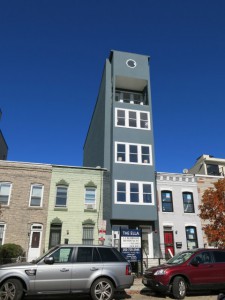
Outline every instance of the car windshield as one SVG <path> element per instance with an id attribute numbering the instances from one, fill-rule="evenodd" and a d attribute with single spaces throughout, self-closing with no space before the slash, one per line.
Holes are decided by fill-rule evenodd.
<path id="1" fill-rule="evenodd" d="M 195 252 L 193 251 L 184 251 L 186 252 L 181 252 L 176 255 L 167 261 L 167 264 L 173 264 L 171 265 L 181 264 L 187 261 Z"/>
<path id="2" fill-rule="evenodd" d="M 31 263 L 36 264 L 40 261 L 46 256 L 47 256 L 56 249 L 59 247 L 57 246 L 56 246 L 52 247 L 52 248 L 48 250 L 49 251 L 45 253 L 41 256 L 34 260 L 33 259 Z"/>

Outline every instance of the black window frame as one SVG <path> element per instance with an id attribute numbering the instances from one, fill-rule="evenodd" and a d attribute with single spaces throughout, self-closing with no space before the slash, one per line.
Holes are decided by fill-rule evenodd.
<path id="1" fill-rule="evenodd" d="M 195 213 L 194 201 L 193 194 L 192 192 L 191 192 L 186 191 L 182 192 L 183 203 L 184 213 Z M 189 201 L 186 197 L 186 200 L 185 197 L 183 197 L 188 195 L 191 195 L 191 199 L 189 203 Z M 192 208 L 191 211 L 188 207 L 190 204 L 190 208 Z M 186 207 L 187 205 L 187 209 Z"/>
<path id="2" fill-rule="evenodd" d="M 172 212 L 174 211 L 173 206 L 173 196 L 172 191 L 168 190 L 162 190 L 161 193 L 162 210 L 162 212 Z M 167 199 L 166 201 L 167 197 L 163 197 L 163 194 L 170 194 L 170 198 L 169 196 L 168 201 Z M 167 206 L 169 207 L 169 203 L 170 205 L 170 210 L 166 209 Z M 168 205 L 164 205 L 167 204 L 168 204 Z"/>
<path id="3" fill-rule="evenodd" d="M 198 242 L 197 227 L 193 226 L 186 226 L 185 229 L 186 235 L 187 249 L 189 250 L 198 248 Z M 189 248 L 189 245 L 193 244 L 194 243 L 195 243 L 195 247 Z M 187 231 L 190 230 L 188 231 L 193 230 L 194 230 L 194 233 L 190 232 Z M 190 238 L 191 235 L 194 235 L 194 238 Z"/>

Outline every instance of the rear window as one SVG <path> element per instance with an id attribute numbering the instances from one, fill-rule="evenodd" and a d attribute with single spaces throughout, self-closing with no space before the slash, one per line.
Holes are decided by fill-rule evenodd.
<path id="1" fill-rule="evenodd" d="M 116 249 L 112 248 L 100 248 L 100 247 L 98 248 L 102 261 L 105 262 L 126 262 L 126 260 Z"/>
<path id="2" fill-rule="evenodd" d="M 222 251 L 213 251 L 214 256 L 215 260 L 215 262 L 225 262 L 225 250 L 224 252 Z"/>

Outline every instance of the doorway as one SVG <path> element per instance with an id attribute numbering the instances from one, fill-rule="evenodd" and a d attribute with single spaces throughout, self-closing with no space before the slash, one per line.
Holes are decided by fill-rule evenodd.
<path id="1" fill-rule="evenodd" d="M 28 262 L 29 262 L 39 257 L 40 256 L 41 242 L 43 227 L 43 225 L 41 224 L 32 224 L 31 226 L 29 243 L 28 256 L 27 258 Z"/>
<path id="2" fill-rule="evenodd" d="M 164 231 L 164 237 L 165 253 L 165 258 L 168 259 L 172 257 L 173 255 L 174 257 L 174 240 L 173 231 Z"/>
<path id="3" fill-rule="evenodd" d="M 59 244 L 60 244 L 61 240 L 61 234 L 62 228 L 62 224 L 56 224 L 52 223 L 50 229 L 49 245 L 49 249 Z"/>

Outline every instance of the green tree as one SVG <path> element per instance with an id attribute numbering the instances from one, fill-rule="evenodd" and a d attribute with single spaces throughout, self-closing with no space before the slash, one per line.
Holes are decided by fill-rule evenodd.
<path id="1" fill-rule="evenodd" d="M 10 263 L 15 261 L 15 259 L 22 255 L 22 258 L 25 254 L 25 253 L 22 247 L 19 245 L 13 243 L 9 243 L 0 246 L 0 263 Z M 14 258 L 14 261 L 13 260 Z"/>
<path id="2" fill-rule="evenodd" d="M 208 239 L 208 243 L 214 243 L 218 247 L 225 247 L 225 178 L 221 179 L 214 183 L 214 188 L 210 188 L 206 189 L 203 195 L 201 205 L 199 205 L 200 213 L 199 215 L 201 219 L 205 221 L 202 228 L 204 232 Z"/>

